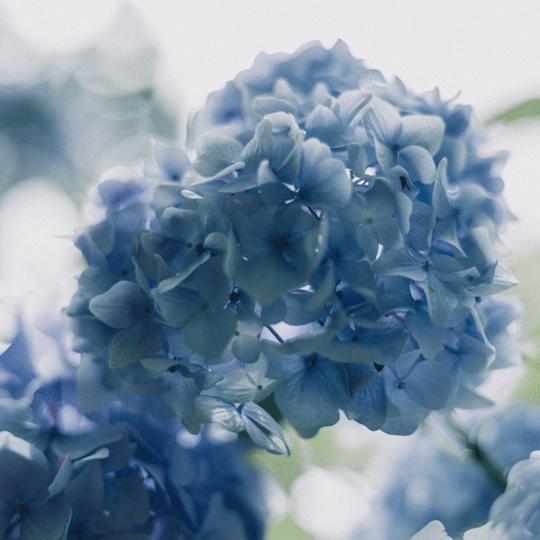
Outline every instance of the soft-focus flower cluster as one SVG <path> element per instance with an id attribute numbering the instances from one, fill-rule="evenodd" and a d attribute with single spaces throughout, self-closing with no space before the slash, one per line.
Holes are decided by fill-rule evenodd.
<path id="1" fill-rule="evenodd" d="M 81 413 L 76 389 L 75 370 L 70 357 L 65 358 L 65 369 L 50 377 L 39 376 L 35 371 L 36 364 L 43 368 L 44 358 L 34 346 L 44 340 L 57 349 L 59 358 L 63 347 L 62 334 L 54 333 L 45 336 L 19 322 L 18 331 L 0 358 L 0 536 L 5 539 L 50 540 L 74 539 L 97 540 L 163 540 L 213 539 L 254 540 L 263 538 L 266 512 L 262 476 L 245 463 L 245 447 L 237 441 L 218 438 L 208 431 L 195 438 L 173 421 L 161 422 L 159 411 L 140 398 L 113 404 L 102 414 L 90 416 Z"/>
<path id="2" fill-rule="evenodd" d="M 105 167 L 122 160 L 131 160 L 143 152 L 150 134 L 169 137 L 176 136 L 176 125 L 172 108 L 158 80 L 158 57 L 153 40 L 137 12 L 130 8 L 123 8 L 111 25 L 78 50 L 66 54 L 46 55 L 13 31 L 13 23 L 0 14 L 0 119 L 0 194 L 17 182 L 36 176 L 44 177 L 61 186 L 71 195 L 80 199 L 90 181 Z"/>
<path id="3" fill-rule="evenodd" d="M 540 453 L 536 451 L 531 454 L 529 458 L 518 462 L 511 468 L 507 478 L 508 483 L 505 491 L 497 499 L 491 507 L 490 516 L 490 521 L 482 527 L 468 530 L 463 535 L 463 540 L 534 540 L 540 537 Z M 410 540 L 452 540 L 446 533 L 443 524 L 439 521 L 432 521 Z"/>
<path id="4" fill-rule="evenodd" d="M 489 529 L 492 535 L 484 537 L 494 540 L 524 540 L 538 537 L 537 518 L 540 512 L 540 477 L 537 472 L 539 459 L 526 460 L 529 455 L 540 448 L 540 417 L 538 407 L 520 404 L 511 406 L 482 420 L 459 435 L 448 429 L 445 437 L 433 440 L 433 434 L 416 436 L 409 446 L 387 462 L 391 464 L 385 472 L 384 487 L 375 495 L 371 515 L 352 537 L 364 540 L 408 540 L 414 533 L 434 520 L 441 522 L 451 537 L 460 537 L 464 532 L 484 524 L 490 519 Z"/>
<path id="5" fill-rule="evenodd" d="M 291 55 L 260 56 L 253 66 L 208 98 L 207 106 L 192 118 L 189 138 L 197 149 L 192 159 L 182 150 L 157 145 L 153 162 L 138 170 L 109 172 L 97 187 L 96 201 L 102 217 L 77 237 L 77 244 L 89 265 L 79 279 L 79 289 L 69 308 L 78 337 L 77 347 L 108 384 L 131 392 L 161 394 L 189 430 L 196 432 L 204 422 L 215 421 L 233 431 L 246 430 L 255 442 L 274 452 L 287 452 L 279 426 L 267 412 L 277 409 L 304 436 L 312 436 L 322 427 L 336 423 L 341 412 L 369 428 L 397 434 L 411 434 L 430 411 L 487 404 L 475 390 L 490 371 L 513 362 L 517 355 L 512 326 L 518 312 L 509 302 L 490 298 L 515 282 L 501 262 L 500 228 L 511 216 L 502 197 L 501 156 L 481 153 L 482 134 L 472 126 L 470 108 L 442 100 L 437 90 L 417 96 L 398 81 L 387 83 L 377 71 L 366 69 L 340 41 L 331 50 L 312 42 Z"/>
<path id="6" fill-rule="evenodd" d="M 490 524 L 495 536 L 510 540 L 531 539 L 540 537 L 540 453 L 537 451 L 532 453 L 529 459 L 521 461 L 512 467 L 508 475 L 508 484 L 506 490 L 495 502 L 491 510 L 491 520 Z"/>

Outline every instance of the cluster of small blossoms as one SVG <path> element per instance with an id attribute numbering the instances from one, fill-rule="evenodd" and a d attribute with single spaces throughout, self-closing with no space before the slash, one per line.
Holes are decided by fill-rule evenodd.
<path id="1" fill-rule="evenodd" d="M 540 453 L 536 451 L 531 453 L 530 457 L 515 464 L 510 470 L 507 477 L 507 485 L 505 491 L 496 499 L 491 508 L 489 521 L 480 527 L 467 530 L 461 535 L 456 536 L 454 540 L 534 540 L 540 537 Z M 429 523 L 420 531 L 413 536 L 403 535 L 402 537 L 412 540 L 452 540 L 441 521 L 437 519 Z M 396 538 L 401 537 L 402 531 L 399 525 L 394 523 L 394 531 L 397 535 L 387 537 Z M 368 538 L 380 538 L 375 535 Z M 361 535 L 362 539 L 369 537 Z"/>
<path id="2" fill-rule="evenodd" d="M 534 540 L 540 537 L 540 452 L 534 451 L 529 458 L 518 462 L 511 469 L 507 477 L 507 488 L 497 499 L 491 508 L 489 521 L 483 526 L 466 531 L 463 536 L 456 536 L 455 540 L 462 538 L 466 540 Z M 453 540 L 446 532 L 442 523 L 437 520 L 431 522 L 419 532 L 409 540 Z"/>
<path id="3" fill-rule="evenodd" d="M 532 539 L 540 537 L 540 452 L 534 451 L 528 459 L 521 461 L 512 467 L 508 475 L 508 484 L 506 490 L 495 502 L 491 510 L 490 530 L 494 532 L 492 537 L 509 540 Z"/>
<path id="4" fill-rule="evenodd" d="M 86 415 L 80 411 L 79 397 L 84 400 L 84 392 L 78 397 L 75 366 L 69 362 L 69 352 L 63 347 L 61 334 L 43 335 L 20 323 L 16 334 L 0 357 L 0 516 L 0 537 L 4 539 L 53 540 L 179 540 L 215 538 L 230 540 L 263 540 L 266 508 L 262 475 L 245 463 L 245 446 L 236 441 L 216 438 L 208 430 L 194 438 L 166 415 L 167 422 L 160 421 L 160 411 L 141 398 L 116 402 L 100 415 Z M 37 362 L 43 368 L 43 356 L 37 353 L 44 341 L 57 352 L 57 360 L 64 353 L 65 366 L 49 378 L 40 377 L 35 370 Z"/>
<path id="5" fill-rule="evenodd" d="M 442 438 L 418 434 L 394 457 L 386 455 L 383 459 L 388 464 L 383 485 L 374 498 L 369 518 L 351 535 L 350 539 L 375 540 L 407 540 L 422 527 L 435 520 L 440 521 L 449 535 L 460 539 L 467 530 L 471 536 L 465 535 L 466 540 L 474 540 L 478 534 L 478 540 L 522 540 L 536 538 L 540 532 L 538 518 L 540 514 L 540 475 L 538 471 L 538 459 L 535 455 L 540 447 L 540 418 L 538 406 L 515 404 L 485 418 L 467 428 L 454 429 L 443 423 Z M 380 472 L 380 461 L 373 469 L 373 474 Z M 472 532 L 474 528 L 486 524 L 482 530 Z"/>
<path id="6" fill-rule="evenodd" d="M 292 54 L 265 55 L 208 99 L 207 105 L 192 118 L 188 137 L 195 149 L 193 153 L 157 144 L 153 161 L 139 170 L 109 172 L 97 187 L 96 202 L 102 217 L 80 234 L 76 242 L 89 265 L 79 279 L 79 288 L 69 308 L 85 366 L 110 390 L 160 395 L 192 433 L 208 422 L 216 422 L 234 432 L 246 431 L 256 443 L 275 453 L 288 452 L 279 424 L 270 412 L 284 416 L 302 436 L 311 437 L 322 427 L 336 423 L 341 413 L 371 429 L 400 434 L 412 433 L 430 411 L 486 404 L 476 389 L 490 371 L 515 360 L 512 324 L 518 312 L 507 303 L 490 297 L 515 283 L 501 261 L 500 227 L 512 217 L 502 197 L 501 156 L 481 154 L 482 134 L 470 123 L 471 108 L 441 100 L 438 90 L 417 96 L 398 81 L 387 83 L 379 72 L 367 69 L 339 41 L 330 51 L 313 42 Z"/>

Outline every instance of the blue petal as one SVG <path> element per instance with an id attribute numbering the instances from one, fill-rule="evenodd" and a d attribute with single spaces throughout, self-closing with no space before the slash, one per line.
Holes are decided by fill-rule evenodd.
<path id="1" fill-rule="evenodd" d="M 311 112 L 306 119 L 305 125 L 308 138 L 316 138 L 325 143 L 331 146 L 338 144 L 341 133 L 341 125 L 338 119 L 330 108 L 318 104 Z"/>
<path id="2" fill-rule="evenodd" d="M 285 439 L 285 437 L 280 425 L 263 409 L 254 403 L 246 403 L 242 408 L 241 414 L 244 421 L 246 431 L 251 438 L 258 446 L 267 450 L 272 453 L 280 455 L 289 455 L 290 451 Z"/>
<path id="3" fill-rule="evenodd" d="M 154 289 L 152 293 L 156 304 L 157 309 L 164 319 L 166 323 L 174 327 L 180 327 L 187 322 L 190 317 L 194 315 L 199 308 L 202 300 L 198 292 L 188 287 L 179 286 L 162 294 L 158 289 Z"/>
<path id="4" fill-rule="evenodd" d="M 436 154 L 442 142 L 445 129 L 445 125 L 443 121 L 440 117 L 426 114 L 418 115 L 414 114 L 402 117 L 402 131 L 399 142 L 402 148 L 413 145 L 417 145 L 426 149 L 432 156 Z"/>
<path id="5" fill-rule="evenodd" d="M 419 310 L 408 314 L 406 319 L 408 327 L 412 335 L 416 340 L 424 356 L 430 359 L 434 358 L 442 349 L 444 345 L 446 337 L 446 330 L 433 325 L 429 316 L 425 311 Z"/>
<path id="6" fill-rule="evenodd" d="M 136 283 L 126 281 L 119 281 L 106 292 L 95 297 L 90 301 L 89 306 L 91 313 L 104 323 L 113 328 L 124 329 L 130 327 L 143 317 L 151 307 L 151 302 Z"/>
<path id="7" fill-rule="evenodd" d="M 373 377 L 367 384 L 363 385 L 353 393 L 353 400 L 356 406 L 358 413 L 354 416 L 354 420 L 365 425 L 372 430 L 380 429 L 383 425 L 387 416 L 387 401 L 383 377 Z"/>
<path id="8" fill-rule="evenodd" d="M 411 178 L 415 182 L 420 182 L 424 184 L 430 184 L 434 182 L 436 170 L 435 164 L 431 155 L 426 149 L 420 146 L 409 146 L 404 149 L 399 151 L 398 163 L 407 170 Z"/>
<path id="9" fill-rule="evenodd" d="M 431 319 L 436 326 L 444 326 L 455 308 L 458 304 L 458 300 L 452 291 L 430 271 L 426 282 L 419 284 L 424 291 L 427 300 L 428 308 Z"/>
<path id="10" fill-rule="evenodd" d="M 197 352 L 208 358 L 216 358 L 221 354 L 230 341 L 236 329 L 237 322 L 235 314 L 224 309 L 218 312 L 207 310 L 198 312 L 192 317 L 183 329 L 184 337 L 187 345 Z"/>
<path id="11" fill-rule="evenodd" d="M 49 466 L 46 458 L 42 451 L 28 442 L 15 436 L 3 430 L 0 434 L 0 499 L 6 501 L 30 501 L 46 491 L 49 475 Z"/>
<path id="12" fill-rule="evenodd" d="M 407 244 L 412 248 L 418 251 L 424 252 L 429 251 L 431 244 L 431 237 L 435 221 L 432 207 L 426 204 L 416 201 L 413 203 L 413 209 L 410 218 L 410 228 L 406 240 Z"/>
<path id="13" fill-rule="evenodd" d="M 115 369 L 127 366 L 157 352 L 163 346 L 164 338 L 159 325 L 150 319 L 140 321 L 132 327 L 121 331 L 113 337 L 108 349 L 109 355 L 109 363 L 111 368 Z"/>
<path id="14" fill-rule="evenodd" d="M 360 112 L 363 111 L 372 100 L 372 96 L 356 90 L 347 91 L 340 94 L 337 99 L 336 108 L 336 114 L 339 118 L 342 124 L 347 127 L 352 124 L 355 124 Z"/>
<path id="15" fill-rule="evenodd" d="M 303 360 L 297 364 L 295 370 L 287 379 L 281 381 L 274 394 L 276 403 L 281 411 L 302 437 L 313 437 L 321 427 L 335 424 L 339 418 L 339 406 L 347 392 L 342 368 L 336 364 L 328 364 L 329 361 L 321 360 L 313 367 L 306 367 Z"/>
<path id="16" fill-rule="evenodd" d="M 189 169 L 191 169 L 191 163 L 185 152 L 179 147 L 154 140 L 152 146 L 154 158 L 157 164 L 165 173 L 165 178 L 168 180 L 177 182 L 181 180 Z"/>
<path id="17" fill-rule="evenodd" d="M 257 169 L 264 160 L 268 160 L 270 158 L 272 149 L 272 124 L 269 119 L 263 119 L 256 127 L 253 139 L 246 145 L 242 151 L 240 158 L 246 165 L 246 168 L 251 169 Z"/>
<path id="18" fill-rule="evenodd" d="M 438 219 L 443 219 L 449 217 L 452 212 L 452 208 L 448 191 L 448 187 L 447 168 L 448 162 L 446 158 L 443 158 L 437 168 L 435 182 L 433 188 L 432 202 L 435 214 Z"/>
<path id="19" fill-rule="evenodd" d="M 24 514 L 21 524 L 21 540 L 42 540 L 46 538 L 48 540 L 66 540 L 72 514 L 72 509 L 67 499 L 62 496 L 57 496 L 29 509 Z"/>
<path id="20" fill-rule="evenodd" d="M 341 161 L 332 157 L 329 148 L 315 139 L 310 139 L 302 144 L 303 156 L 299 182 L 299 196 L 306 204 L 321 208 L 339 208 L 344 206 L 350 199 L 352 192 L 352 184 Z"/>
<path id="21" fill-rule="evenodd" d="M 407 378 L 405 382 L 404 391 L 411 400 L 421 406 L 433 410 L 437 410 L 443 408 L 447 404 L 455 383 L 455 368 L 454 363 L 437 359 L 433 360 L 425 359 L 417 363 L 412 372 Z"/>
<path id="22" fill-rule="evenodd" d="M 206 135 L 201 138 L 197 147 L 197 158 L 194 167 L 199 174 L 206 177 L 212 177 L 228 167 L 238 161 L 242 150 L 241 144 L 234 139 L 220 135 L 213 134 L 211 135 Z"/>
<path id="23" fill-rule="evenodd" d="M 385 144 L 390 145 L 397 143 L 402 131 L 402 124 L 399 112 L 391 105 L 379 99 L 374 98 L 371 103 L 371 106 L 365 115 L 364 120 L 366 127 L 374 136 L 377 140 Z"/>
<path id="24" fill-rule="evenodd" d="M 258 96 L 253 101 L 252 111 L 256 116 L 263 117 L 269 114 L 277 112 L 282 112 L 294 114 L 296 113 L 296 107 L 290 102 L 286 100 L 271 96 Z"/>
<path id="25" fill-rule="evenodd" d="M 347 152 L 348 158 L 348 165 L 354 174 L 356 176 L 361 178 L 364 176 L 368 163 L 368 158 L 367 153 L 363 145 L 357 143 L 353 143 L 348 146 Z"/>
<path id="26" fill-rule="evenodd" d="M 171 207 L 165 209 L 161 215 L 160 220 L 161 231 L 164 235 L 173 239 L 177 239 L 186 242 L 186 244 L 190 242 L 194 244 L 201 239 L 202 229 L 202 221 L 201 216 L 197 211 Z"/>
<path id="27" fill-rule="evenodd" d="M 247 363 L 251 363 L 256 362 L 260 355 L 261 349 L 261 345 L 260 341 L 257 337 L 246 335 L 241 335 L 236 337 L 232 346 L 232 351 L 235 357 L 241 361 Z"/>
<path id="28" fill-rule="evenodd" d="M 426 277 L 426 272 L 421 263 L 406 251 L 402 249 L 397 250 L 391 250 L 384 252 L 374 265 L 377 272 L 382 275 L 391 276 L 397 276 L 406 277 L 416 281 L 423 281 Z"/>

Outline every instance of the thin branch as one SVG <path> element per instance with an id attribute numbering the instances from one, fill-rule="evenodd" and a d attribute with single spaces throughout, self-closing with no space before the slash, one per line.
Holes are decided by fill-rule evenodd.
<path id="1" fill-rule="evenodd" d="M 315 219 L 320 220 L 320 217 L 312 207 L 308 206 L 307 207 L 308 211 L 310 212 L 313 217 L 315 217 Z"/>
<path id="2" fill-rule="evenodd" d="M 504 475 L 493 462 L 476 440 L 471 439 L 466 431 L 458 423 L 451 415 L 447 417 L 448 424 L 461 440 L 468 451 L 473 460 L 480 465 L 491 479 L 500 489 L 504 491 L 507 483 Z"/>
<path id="3" fill-rule="evenodd" d="M 265 325 L 265 327 L 276 339 L 281 344 L 285 342 L 284 340 L 278 333 L 271 325 Z"/>

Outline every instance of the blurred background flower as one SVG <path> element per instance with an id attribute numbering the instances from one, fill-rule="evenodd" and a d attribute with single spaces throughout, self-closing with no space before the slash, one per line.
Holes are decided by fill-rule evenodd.
<path id="1" fill-rule="evenodd" d="M 174 141 L 178 132 L 179 109 L 177 96 L 165 79 L 159 50 L 141 15 L 132 7 L 123 7 L 111 21 L 72 49 L 47 50 L 13 27 L 13 14 L 0 12 L 0 174 L 0 244 L 3 254 L 0 264 L 0 289 L 3 294 L 18 294 L 73 275 L 78 263 L 78 257 L 70 242 L 58 238 L 69 236 L 80 222 L 78 207 L 87 188 L 104 169 L 115 164 L 138 160 L 148 151 L 150 136 Z"/>
<path id="2" fill-rule="evenodd" d="M 36 176 L 47 178 L 58 184 L 74 199 L 79 200 L 86 186 L 107 166 L 137 159 L 146 151 L 149 135 L 176 138 L 177 112 L 176 99 L 160 78 L 160 55 L 142 17 L 133 9 L 126 7 L 119 12 L 111 23 L 72 52 L 47 52 L 13 29 L 9 15 L 0 18 L 0 45 L 2 52 L 0 67 L 0 179 L 3 192 L 17 182 Z"/>

